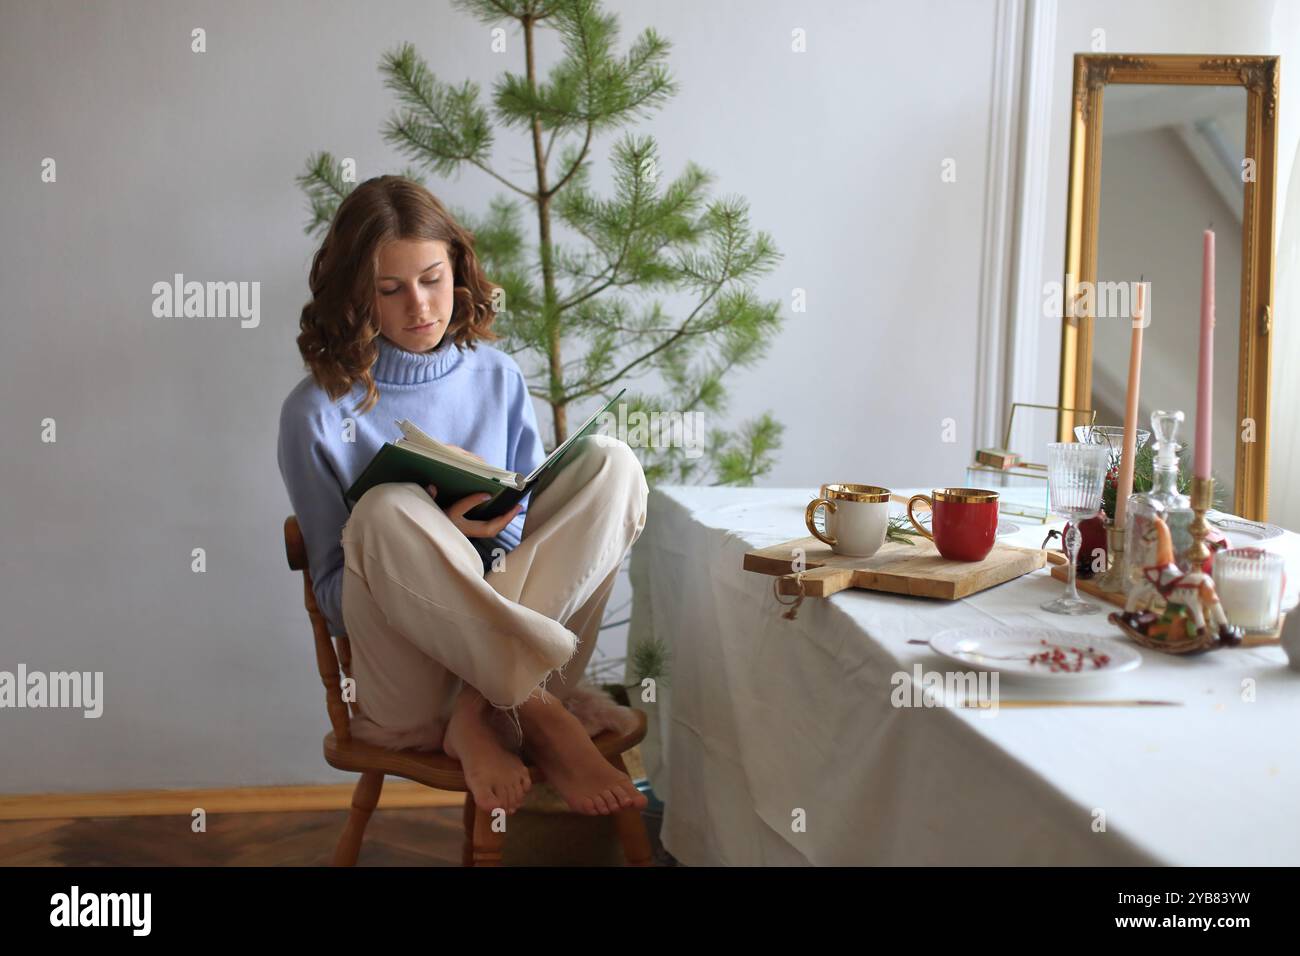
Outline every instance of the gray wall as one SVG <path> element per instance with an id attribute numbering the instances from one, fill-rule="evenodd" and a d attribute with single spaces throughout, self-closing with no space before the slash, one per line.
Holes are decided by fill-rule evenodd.
<path id="1" fill-rule="evenodd" d="M 304 373 L 293 342 L 314 243 L 303 234 L 304 202 L 292 179 L 315 148 L 357 158 L 362 178 L 405 164 L 381 141 L 379 126 L 394 104 L 376 69 L 381 52 L 413 39 L 440 75 L 483 83 L 519 63 L 517 38 L 503 57 L 490 53 L 488 29 L 442 2 L 5 3 L 0 8 L 0 185 L 4 201 L 0 262 L 5 342 L 0 354 L 4 567 L 0 582 L 0 669 L 105 671 L 105 715 L 92 721 L 71 710 L 0 710 L 0 792 L 29 792 L 272 784 L 340 780 L 319 757 L 325 718 L 298 581 L 284 566 L 280 525 L 290 506 L 275 465 L 276 420 L 282 398 Z M 788 304 L 795 287 L 807 290 L 808 312 L 790 316 L 763 367 L 735 376 L 731 422 L 770 408 L 789 428 L 780 463 L 766 483 L 810 488 L 830 479 L 906 485 L 960 480 L 971 449 L 965 427 L 975 388 L 974 354 L 994 26 L 994 3 L 671 2 L 617 3 L 626 39 L 651 22 L 675 43 L 672 65 L 683 92 L 649 123 L 671 176 L 690 158 L 716 174 L 719 191 L 749 196 L 754 224 L 772 232 L 786 259 L 761 291 Z M 261 322 L 154 318 L 151 287 L 179 272 L 189 279 L 261 282 Z M 470 172 L 433 187 L 449 203 L 481 210 L 495 190 L 487 177 Z M 498 164 L 517 173 L 526 167 L 522 140 L 503 134 Z M 208 53 L 190 53 L 190 28 L 206 28 Z M 959 442 L 939 441 L 945 417 L 958 419 Z M 57 184 L 40 182 L 42 158 L 57 160 Z M 807 30 L 808 52 L 791 53 L 792 29 Z M 944 158 L 957 160 L 957 183 L 939 182 Z M 206 548 L 207 573 L 191 571 L 193 548 Z M 44 419 L 57 421 L 57 443 L 40 441 Z"/>

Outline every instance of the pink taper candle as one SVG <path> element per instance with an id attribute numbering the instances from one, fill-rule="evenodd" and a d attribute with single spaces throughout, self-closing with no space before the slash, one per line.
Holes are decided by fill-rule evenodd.
<path id="1" fill-rule="evenodd" d="M 1122 451 L 1115 506 L 1114 527 L 1125 528 L 1127 500 L 1133 489 L 1136 449 L 1136 442 L 1144 318 L 1144 295 L 1145 281 L 1140 281 L 1137 287 L 1136 307 L 1133 316 Z"/>
<path id="2" fill-rule="evenodd" d="M 1197 410 L 1194 463 L 1194 476 L 1200 478 L 1211 477 L 1212 419 L 1213 336 L 1215 301 L 1215 233 L 1208 228 L 1204 233 L 1202 299 L 1197 399 Z"/>

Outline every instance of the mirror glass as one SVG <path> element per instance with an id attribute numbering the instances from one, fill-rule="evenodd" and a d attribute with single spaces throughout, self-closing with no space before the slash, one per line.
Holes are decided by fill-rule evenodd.
<path id="1" fill-rule="evenodd" d="M 1184 463 L 1194 438 L 1204 229 L 1213 228 L 1216 243 L 1215 294 L 1213 465 L 1220 510 L 1233 511 L 1237 429 L 1243 198 L 1242 159 L 1246 137 L 1246 92 L 1242 87 L 1113 84 L 1104 92 L 1092 372 L 1092 399 L 1099 424 L 1123 424 L 1131 333 L 1129 316 L 1108 314 L 1106 283 L 1124 283 L 1132 291 L 1142 275 L 1147 280 L 1149 325 L 1144 329 L 1139 427 L 1150 430 L 1150 413 L 1157 408 L 1184 410 L 1186 420 L 1179 436 Z"/>

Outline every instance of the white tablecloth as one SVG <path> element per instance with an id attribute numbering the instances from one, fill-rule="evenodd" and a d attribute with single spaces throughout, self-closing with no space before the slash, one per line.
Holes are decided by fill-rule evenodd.
<path id="1" fill-rule="evenodd" d="M 805 535 L 803 511 L 814 490 L 663 487 L 652 489 L 648 525 L 632 551 L 634 599 L 629 645 L 654 636 L 666 642 L 671 669 L 649 709 L 651 729 L 642 751 L 655 793 L 666 803 L 661 840 L 685 865 L 856 864 L 1122 864 L 1257 865 L 1300 863 L 1300 672 L 1288 670 L 1281 648 L 1228 649 L 1186 659 L 1144 650 L 1140 669 L 1112 677 L 1086 695 L 1183 701 L 1180 707 L 1008 709 L 990 713 L 952 708 L 896 708 L 889 702 L 895 672 L 955 670 L 926 646 L 907 643 L 949 627 L 990 623 L 1044 623 L 1125 640 L 1102 614 L 1067 619 L 1038 609 L 1063 588 L 1045 569 L 955 603 L 855 590 L 804 600 L 794 621 L 782 618 L 769 576 L 741 570 L 743 552 Z M 1290 605 L 1300 582 L 1300 536 L 1289 533 L 1264 545 L 1287 554 Z M 1023 529 L 1002 541 L 1037 546 L 1046 528 L 1011 518 Z M 1001 681 L 1001 696 L 1060 696 L 1054 688 L 1026 690 Z M 1253 702 L 1242 687 L 1253 680 Z"/>

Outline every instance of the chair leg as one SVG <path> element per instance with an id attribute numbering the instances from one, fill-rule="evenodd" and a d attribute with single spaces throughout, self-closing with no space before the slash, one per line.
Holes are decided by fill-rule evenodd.
<path id="1" fill-rule="evenodd" d="M 464 843 L 463 841 L 462 865 L 471 868 L 474 864 L 474 831 L 476 812 L 475 803 L 471 792 L 466 791 L 463 813 Z"/>
<path id="2" fill-rule="evenodd" d="M 358 858 L 365 829 L 372 813 L 378 802 L 384 781 L 384 773 L 379 771 L 367 771 L 362 774 L 353 794 L 351 809 L 347 823 L 337 845 L 333 860 L 333 866 L 354 866 Z"/>
<path id="3" fill-rule="evenodd" d="M 498 867 L 502 865 L 502 855 L 505 833 L 494 831 L 492 827 L 492 817 L 489 812 L 476 807 L 475 812 L 473 830 L 472 867 Z"/>
<path id="4" fill-rule="evenodd" d="M 617 810 L 612 816 L 615 828 L 628 866 L 653 866 L 653 853 L 649 837 L 641 811 L 635 808 Z M 631 779 L 621 755 L 615 754 L 608 758 L 610 763 Z"/>

